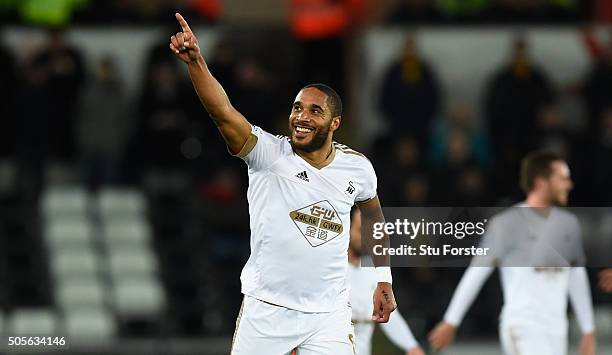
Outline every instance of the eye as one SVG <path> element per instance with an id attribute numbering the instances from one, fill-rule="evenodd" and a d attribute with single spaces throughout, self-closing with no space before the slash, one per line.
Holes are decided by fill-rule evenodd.
<path id="1" fill-rule="evenodd" d="M 300 106 L 296 104 L 296 105 L 293 106 L 293 110 L 296 111 L 302 110 L 301 109 L 301 107 Z"/>

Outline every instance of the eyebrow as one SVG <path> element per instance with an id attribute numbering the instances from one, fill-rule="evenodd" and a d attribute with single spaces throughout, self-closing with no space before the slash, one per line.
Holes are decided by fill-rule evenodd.
<path id="1" fill-rule="evenodd" d="M 325 109 L 322 107 L 316 104 L 312 104 L 311 107 L 321 110 L 323 112 L 325 112 Z M 297 104 L 302 105 L 304 104 L 300 101 L 295 101 L 293 104 L 294 107 Z"/>

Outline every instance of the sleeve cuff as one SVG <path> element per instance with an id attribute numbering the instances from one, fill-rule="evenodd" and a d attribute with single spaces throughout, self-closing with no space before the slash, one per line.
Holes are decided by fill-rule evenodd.
<path id="1" fill-rule="evenodd" d="M 245 143 L 239 152 L 234 155 L 241 158 L 244 158 L 252 151 L 256 144 L 257 144 L 258 138 L 255 134 L 251 133 L 247 139 Z"/>
<path id="2" fill-rule="evenodd" d="M 387 266 L 384 266 L 380 267 L 375 267 L 376 276 L 377 278 L 377 282 L 386 282 L 392 284 L 392 279 L 391 268 Z"/>

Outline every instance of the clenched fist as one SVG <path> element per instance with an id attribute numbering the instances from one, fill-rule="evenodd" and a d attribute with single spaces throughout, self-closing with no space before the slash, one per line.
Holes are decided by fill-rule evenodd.
<path id="1" fill-rule="evenodd" d="M 390 315 L 396 308 L 396 304 L 394 296 L 392 289 L 391 284 L 386 282 L 379 282 L 373 296 L 373 309 L 372 320 L 377 323 L 388 323 Z"/>
<path id="2" fill-rule="evenodd" d="M 188 24 L 181 14 L 178 13 L 174 14 L 182 29 L 182 32 L 178 32 L 170 38 L 170 48 L 179 59 L 188 64 L 195 62 L 202 58 L 197 38 L 196 37 Z"/>

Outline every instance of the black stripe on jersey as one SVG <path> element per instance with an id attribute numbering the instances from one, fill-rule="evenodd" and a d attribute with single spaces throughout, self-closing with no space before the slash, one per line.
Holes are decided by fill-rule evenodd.
<path id="1" fill-rule="evenodd" d="M 335 148 L 347 154 L 352 154 L 357 155 L 363 157 L 367 159 L 367 157 L 363 154 L 354 150 L 343 144 L 338 143 L 334 142 Z"/>

